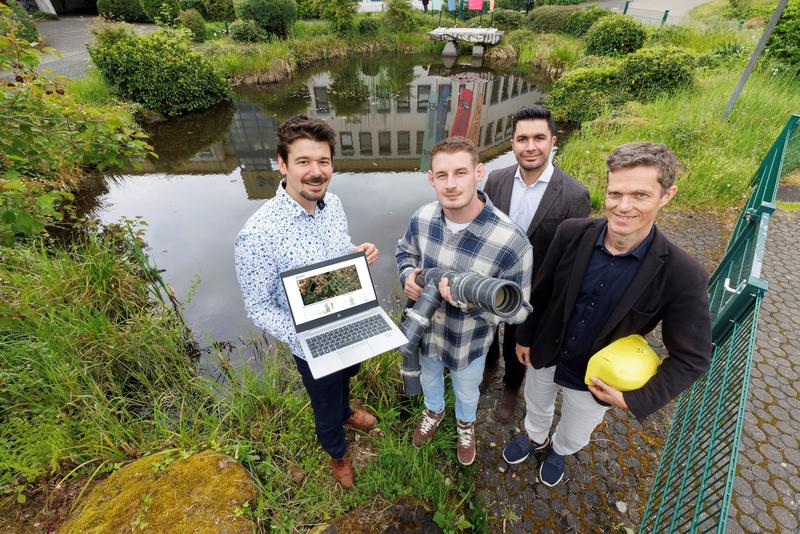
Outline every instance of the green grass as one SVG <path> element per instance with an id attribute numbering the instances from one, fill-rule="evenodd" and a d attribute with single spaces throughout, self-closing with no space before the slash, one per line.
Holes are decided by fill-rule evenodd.
<path id="1" fill-rule="evenodd" d="M 91 66 L 84 77 L 70 82 L 68 89 L 75 97 L 78 102 L 82 104 L 101 105 L 109 105 L 118 103 L 118 100 L 110 84 L 96 67 Z"/>
<path id="2" fill-rule="evenodd" d="M 709 22 L 717 21 L 721 19 L 735 19 L 735 15 L 730 8 L 730 2 L 727 0 L 714 0 L 693 8 L 689 13 L 689 17 L 696 20 Z M 756 13 L 760 15 L 767 12 L 771 9 L 773 11 L 777 4 L 777 0 L 751 0 L 751 7 Z"/>
<path id="3" fill-rule="evenodd" d="M 399 354 L 395 352 L 366 362 L 352 386 L 352 395 L 378 416 L 380 432 L 358 435 L 351 452 L 357 467 L 357 490 L 347 493 L 338 488 L 330 475 L 329 460 L 315 440 L 313 414 L 299 377 L 286 351 L 269 352 L 258 369 L 233 369 L 223 356 L 218 360 L 228 379 L 224 387 L 199 375 L 196 363 L 188 357 L 186 331 L 171 307 L 151 298 L 160 293 L 142 275 L 150 272 L 140 251 L 129 240 L 90 238 L 70 248 L 49 251 L 39 247 L 4 248 L 0 253 L 0 501 L 36 491 L 38 484 L 77 474 L 92 476 L 115 469 L 136 456 L 171 448 L 192 451 L 213 448 L 240 460 L 255 478 L 261 497 L 249 509 L 264 531 L 300 532 L 359 507 L 378 515 L 387 502 L 406 494 L 429 501 L 441 527 L 451 531 L 470 522 L 480 529 L 486 520 L 473 489 L 474 469 L 459 469 L 455 456 L 454 422 L 448 419 L 430 445 L 418 451 L 409 442 L 422 405 L 419 398 L 409 401 L 400 395 Z M 452 414 L 452 395 L 447 404 Z"/>
<path id="4" fill-rule="evenodd" d="M 793 211 L 797 212 L 800 211 L 800 202 L 777 201 L 777 205 L 778 209 L 788 211 Z"/>
<path id="5" fill-rule="evenodd" d="M 722 121 L 722 112 L 739 77 L 739 68 L 710 72 L 700 77 L 694 88 L 645 104 L 630 102 L 621 110 L 607 112 L 591 123 L 584 124 L 580 133 L 571 137 L 559 155 L 560 165 L 590 187 L 593 208 L 602 206 L 605 183 L 605 159 L 615 147 L 626 142 L 645 140 L 665 143 L 673 149 L 686 167 L 686 172 L 678 182 L 679 193 L 673 202 L 685 208 L 739 205 L 748 194 L 749 182 L 762 159 L 791 114 L 800 111 L 800 81 L 774 74 L 765 69 L 752 74 L 728 122 Z"/>

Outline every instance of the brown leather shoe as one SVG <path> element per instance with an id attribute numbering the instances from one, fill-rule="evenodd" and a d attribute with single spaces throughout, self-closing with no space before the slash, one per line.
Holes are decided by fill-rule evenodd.
<path id="1" fill-rule="evenodd" d="M 474 423 L 463 423 L 458 420 L 457 427 L 457 457 L 460 463 L 465 466 L 469 466 L 474 462 L 476 455 L 476 444 Z"/>
<path id="2" fill-rule="evenodd" d="M 368 412 L 360 408 L 352 408 L 352 415 L 346 420 L 344 424 L 363 431 L 369 431 L 375 428 L 377 421 L 375 417 Z"/>
<path id="3" fill-rule="evenodd" d="M 518 391 L 512 389 L 505 385 L 504 384 L 501 397 L 497 404 L 495 415 L 498 420 L 502 422 L 508 422 L 513 417 L 519 400 Z"/>
<path id="4" fill-rule="evenodd" d="M 349 490 L 353 488 L 354 481 L 353 466 L 348 454 L 347 452 L 343 457 L 339 459 L 332 458 L 331 461 L 332 472 L 334 477 L 344 490 Z"/>
<path id="5" fill-rule="evenodd" d="M 445 411 L 443 410 L 437 414 L 425 408 L 421 419 L 412 437 L 412 443 L 416 448 L 420 448 L 423 444 L 431 438 L 444 417 Z"/>

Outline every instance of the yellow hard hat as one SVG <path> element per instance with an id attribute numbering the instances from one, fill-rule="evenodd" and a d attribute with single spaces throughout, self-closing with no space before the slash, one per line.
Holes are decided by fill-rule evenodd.
<path id="1" fill-rule="evenodd" d="M 589 360 L 585 376 L 586 385 L 592 385 L 591 377 L 598 378 L 607 384 L 621 391 L 629 391 L 641 388 L 656 372 L 661 360 L 641 335 L 635 334 L 617 340 L 595 353 Z"/>

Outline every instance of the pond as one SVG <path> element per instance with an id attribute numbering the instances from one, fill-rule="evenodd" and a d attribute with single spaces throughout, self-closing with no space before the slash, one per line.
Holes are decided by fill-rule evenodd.
<path id="1" fill-rule="evenodd" d="M 372 241 L 382 253 L 372 270 L 376 288 L 387 309 L 394 309 L 400 292 L 393 252 L 414 210 L 435 197 L 424 175 L 433 143 L 448 135 L 465 135 L 475 140 L 488 171 L 515 163 L 509 144 L 512 113 L 524 105 L 541 102 L 546 86 L 527 76 L 458 64 L 447 69 L 438 57 L 414 57 L 377 60 L 357 60 L 310 70 L 280 88 L 237 90 L 232 103 L 147 128 L 158 159 L 142 162 L 141 168 L 107 180 L 107 192 L 98 198 L 96 213 L 104 223 L 140 216 L 147 222 L 145 237 L 153 259 L 181 300 L 187 301 L 185 317 L 201 344 L 222 340 L 250 339 L 261 334 L 246 316 L 234 270 L 233 241 L 248 217 L 273 195 L 281 178 L 277 170 L 276 129 L 282 120 L 301 111 L 327 120 L 339 133 L 331 191 L 340 197 L 347 212 L 352 242 Z"/>

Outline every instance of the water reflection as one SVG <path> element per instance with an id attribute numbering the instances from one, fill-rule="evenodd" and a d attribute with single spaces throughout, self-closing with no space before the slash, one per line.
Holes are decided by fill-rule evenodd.
<path id="1" fill-rule="evenodd" d="M 186 310 L 186 316 L 201 339 L 233 339 L 258 332 L 245 316 L 233 266 L 232 245 L 237 232 L 262 201 L 272 197 L 281 178 L 277 170 L 276 131 L 279 122 L 301 111 L 327 120 L 339 134 L 332 191 L 339 195 L 347 211 L 353 242 L 374 241 L 383 253 L 372 269 L 379 294 L 389 304 L 400 291 L 393 259 L 395 243 L 406 227 L 411 212 L 434 197 L 424 174 L 433 144 L 447 135 L 464 135 L 474 140 L 489 170 L 511 164 L 514 156 L 508 152 L 512 113 L 523 105 L 541 101 L 542 87 L 515 73 L 499 73 L 466 65 L 445 68 L 438 57 L 425 62 L 406 59 L 364 60 L 313 70 L 276 90 L 238 90 L 234 103 L 148 128 L 159 159 L 145 161 L 142 168 L 108 184 L 109 193 L 103 197 L 102 220 L 109 221 L 140 215 L 149 223 L 146 236 L 154 259 L 181 298 L 192 292 L 194 276 L 202 279 Z"/>

